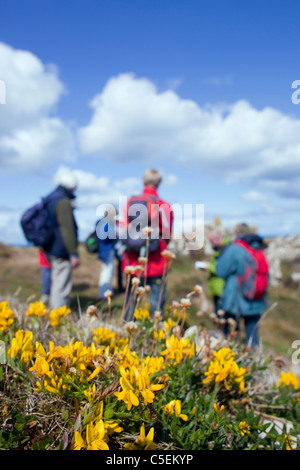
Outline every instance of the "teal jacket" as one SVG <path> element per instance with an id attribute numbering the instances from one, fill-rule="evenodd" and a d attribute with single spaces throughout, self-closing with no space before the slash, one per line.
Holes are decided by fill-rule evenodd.
<path id="1" fill-rule="evenodd" d="M 241 246 L 232 243 L 227 246 L 217 260 L 216 267 L 216 274 L 225 280 L 225 285 L 221 296 L 219 300 L 219 308 L 236 316 L 262 315 L 266 307 L 266 299 L 265 297 L 259 300 L 249 300 L 244 297 L 240 290 L 238 282 L 238 277 L 243 275 L 248 264 L 253 262 L 251 255 Z M 247 241 L 252 247 L 260 248 L 263 240 L 257 235 L 248 235 L 242 238 Z"/>

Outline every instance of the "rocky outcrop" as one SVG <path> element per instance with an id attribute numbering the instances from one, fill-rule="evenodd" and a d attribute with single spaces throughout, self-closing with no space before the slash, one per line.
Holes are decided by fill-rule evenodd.
<path id="1" fill-rule="evenodd" d="M 283 237 L 276 237 L 268 240 L 268 246 L 266 250 L 266 254 L 269 262 L 270 274 L 270 283 L 275 286 L 281 284 L 283 275 L 282 270 L 282 262 L 291 263 L 291 278 L 293 282 L 300 282 L 300 266 L 293 267 L 294 262 L 300 257 L 300 235 L 293 235 L 295 236 Z"/>

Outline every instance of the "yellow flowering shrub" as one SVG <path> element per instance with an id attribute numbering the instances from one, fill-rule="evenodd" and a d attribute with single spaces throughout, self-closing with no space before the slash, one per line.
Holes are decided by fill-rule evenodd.
<path id="1" fill-rule="evenodd" d="M 228 390 L 232 387 L 238 387 L 241 392 L 245 392 L 245 387 L 244 374 L 246 373 L 246 369 L 239 367 L 234 360 L 235 353 L 229 348 L 224 347 L 219 350 L 213 352 L 213 359 L 210 364 L 208 369 L 205 373 L 206 378 L 203 381 L 204 384 L 209 384 L 214 383 L 223 386 Z"/>
<path id="2" fill-rule="evenodd" d="M 0 412 L 0 423 L 3 415 L 4 432 L 0 429 L 0 448 L 45 446 L 79 450 L 187 450 L 241 448 L 291 449 L 297 447 L 297 436 L 300 432 L 297 422 L 300 415 L 299 383 L 296 374 L 282 372 L 280 378 L 265 398 L 263 393 L 255 403 L 257 384 L 251 390 L 251 361 L 245 348 L 241 354 L 237 343 L 224 342 L 217 350 L 207 341 L 196 349 L 194 339 L 184 337 L 182 324 L 157 311 L 153 318 L 148 317 L 148 310 L 143 307 L 136 309 L 134 320 L 122 326 L 100 322 L 101 311 L 94 317 L 87 312 L 87 328 L 81 330 L 81 322 L 64 322 L 63 328 L 57 328 L 62 318 L 66 319 L 71 311 L 66 307 L 46 312 L 43 304 L 36 302 L 30 304 L 21 323 L 5 301 L 0 305 L 0 331 L 5 345 L 11 343 L 7 351 L 10 363 L 5 369 L 0 365 L 0 377 L 6 375 L 0 399 L 11 400 L 11 408 L 4 404 Z M 275 430 L 267 431 L 260 417 L 260 408 L 269 416 L 275 409 L 282 418 L 294 419 L 295 430 L 289 435 L 281 435 Z M 172 307 L 177 313 L 189 308 L 191 295 Z M 32 322 L 33 316 L 46 317 L 49 321 Z M 27 324 L 34 325 L 33 331 L 24 328 Z M 203 338 L 210 339 L 206 329 Z M 16 392 L 19 385 L 21 391 L 19 397 Z M 6 379 L 11 372 L 11 380 Z"/>
<path id="3" fill-rule="evenodd" d="M 2 301 L 4 302 L 0 302 L 0 333 L 1 331 L 5 331 L 10 327 L 11 327 L 14 322 L 15 313 L 13 312 L 9 306 L 9 302 L 7 301 Z"/>
<path id="4" fill-rule="evenodd" d="M 33 335 L 32 331 L 18 330 L 15 335 L 11 342 L 11 347 L 8 351 L 8 355 L 12 358 L 18 356 L 25 364 L 29 364 L 34 355 Z"/>
<path id="5" fill-rule="evenodd" d="M 115 396 L 120 400 L 124 401 L 127 405 L 127 409 L 130 410 L 134 406 L 138 406 L 142 399 L 145 405 L 153 402 L 155 395 L 153 392 L 163 389 L 165 385 L 163 384 L 151 384 L 150 379 L 150 374 L 151 372 L 147 366 L 138 369 L 134 366 L 126 370 L 122 365 L 120 368 L 121 379 L 120 377 L 120 383 L 122 390 L 121 392 L 115 392 Z"/>
<path id="6" fill-rule="evenodd" d="M 150 312 L 149 309 L 143 308 L 137 308 L 134 313 L 134 318 L 137 320 L 143 321 L 148 320 L 150 316 Z"/>
<path id="7" fill-rule="evenodd" d="M 64 306 L 60 307 L 51 311 L 49 315 L 49 320 L 51 327 L 58 326 L 62 318 L 64 318 L 71 313 L 71 311 L 67 306 Z"/>
<path id="8" fill-rule="evenodd" d="M 30 316 L 34 316 L 43 317 L 47 316 L 49 312 L 49 310 L 42 302 L 38 301 L 34 302 L 29 304 L 29 308 L 30 309 L 26 310 L 26 315 L 30 317 Z"/>
<path id="9" fill-rule="evenodd" d="M 112 343 L 116 338 L 116 333 L 110 330 L 109 328 L 100 327 L 97 329 L 93 329 L 94 339 L 95 343 L 100 344 L 106 344 L 108 345 Z"/>
<path id="10" fill-rule="evenodd" d="M 186 414 L 182 414 L 181 411 L 181 401 L 179 400 L 173 400 L 167 404 L 163 407 L 163 412 L 167 415 L 171 415 L 175 414 L 175 416 L 180 418 L 184 421 L 186 421 L 188 420 L 188 416 Z"/>
<path id="11" fill-rule="evenodd" d="M 299 385 L 299 380 L 296 375 L 296 374 L 291 372 L 287 372 L 281 371 L 281 376 L 277 383 L 277 387 L 283 386 L 286 387 L 292 387 L 297 390 L 298 389 L 300 388 Z"/>
<path id="12" fill-rule="evenodd" d="M 165 358 L 173 363 L 178 364 L 184 359 L 193 357 L 195 354 L 195 343 L 190 341 L 188 338 L 178 338 L 173 335 L 171 337 L 166 339 L 166 349 L 160 352 L 162 356 L 165 356 Z"/>

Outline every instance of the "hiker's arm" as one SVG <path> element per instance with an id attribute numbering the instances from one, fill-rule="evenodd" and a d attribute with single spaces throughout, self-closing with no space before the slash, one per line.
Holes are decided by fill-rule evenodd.
<path id="1" fill-rule="evenodd" d="M 61 199 L 56 206 L 56 216 L 60 231 L 61 236 L 64 244 L 70 256 L 78 256 L 77 245 L 78 245 L 77 238 L 77 232 L 74 220 L 73 214 L 73 210 L 70 203 L 69 199 Z"/>
<path id="2" fill-rule="evenodd" d="M 217 260 L 216 265 L 216 275 L 221 278 L 226 279 L 231 275 L 236 273 L 237 272 L 238 260 L 238 254 L 235 246 L 232 245 L 227 247 L 219 257 Z"/>

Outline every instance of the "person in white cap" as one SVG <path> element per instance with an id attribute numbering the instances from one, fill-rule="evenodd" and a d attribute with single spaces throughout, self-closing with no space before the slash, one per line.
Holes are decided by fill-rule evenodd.
<path id="1" fill-rule="evenodd" d="M 52 225 L 54 229 L 54 235 L 51 244 L 47 249 L 46 254 L 51 266 L 51 277 L 50 308 L 55 309 L 64 306 L 69 306 L 69 299 L 72 287 L 71 274 L 73 268 L 79 266 L 77 227 L 76 221 L 73 212 L 74 206 L 75 192 L 78 182 L 74 173 L 70 171 L 64 171 L 59 175 L 57 188 L 52 192 L 53 196 L 48 204 L 49 216 Z"/>

